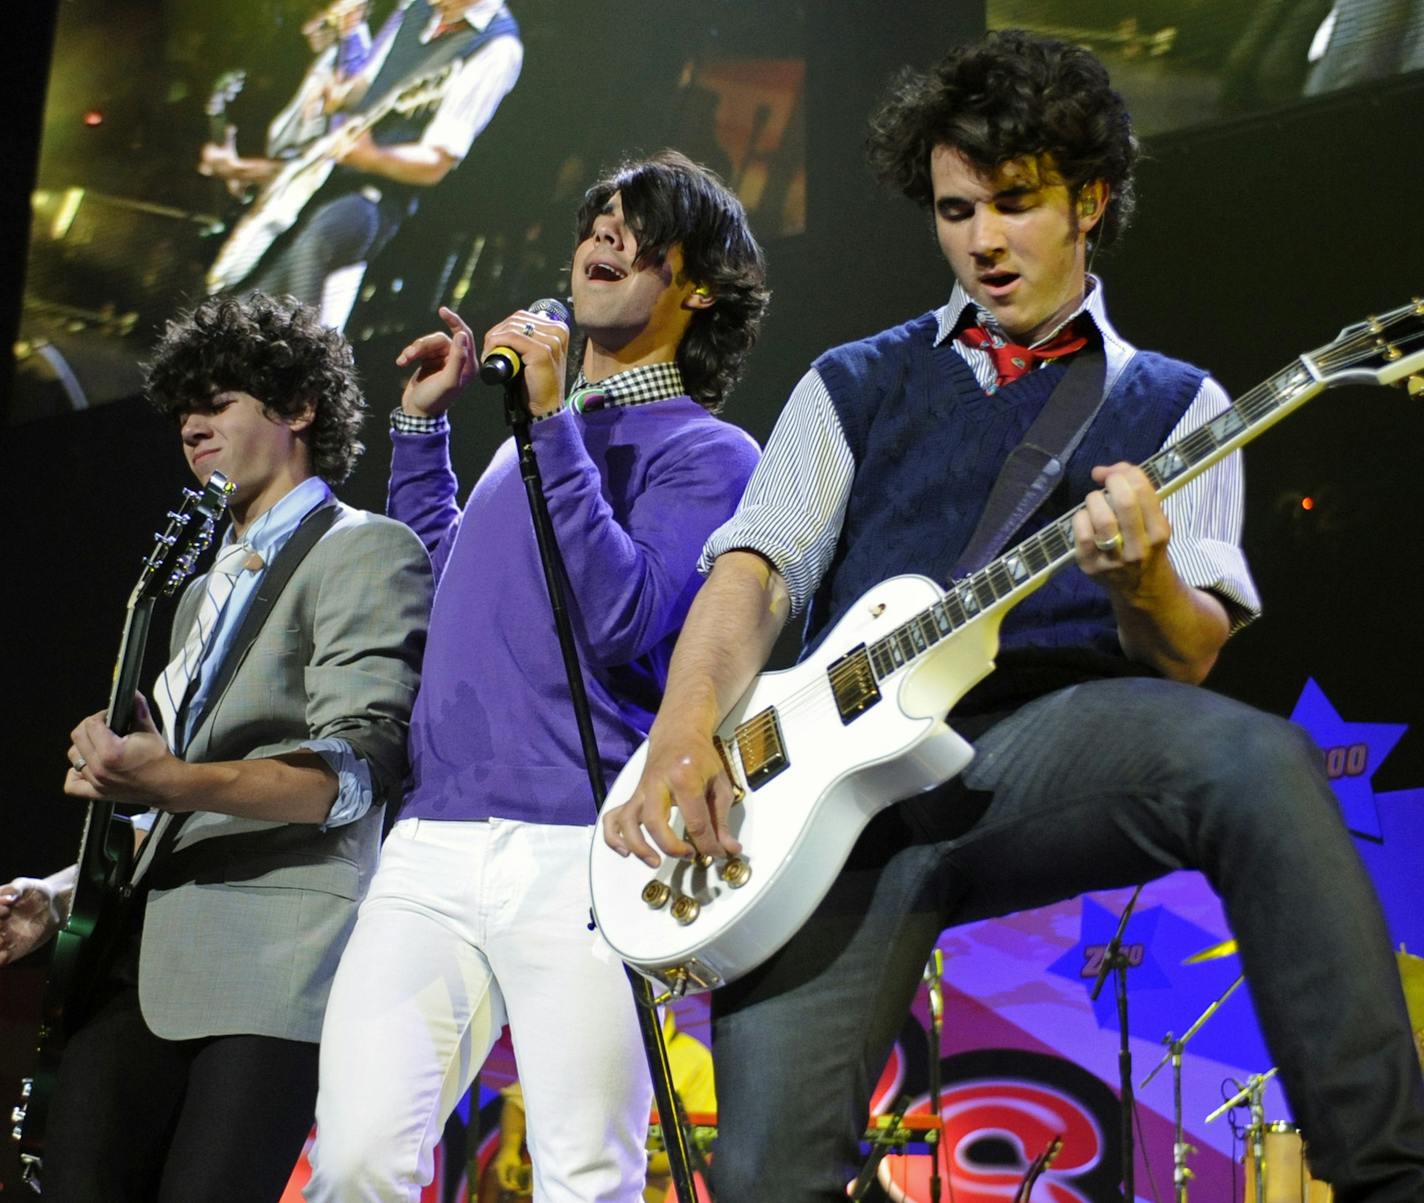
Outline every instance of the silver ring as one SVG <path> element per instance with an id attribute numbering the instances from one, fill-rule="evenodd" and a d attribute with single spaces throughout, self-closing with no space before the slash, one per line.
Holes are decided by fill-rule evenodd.
<path id="1" fill-rule="evenodd" d="M 535 329 L 532 323 L 526 322 L 521 329 L 522 334 L 527 337 L 532 335 Z"/>
<path id="2" fill-rule="evenodd" d="M 1123 545 L 1123 536 L 1120 529 L 1110 538 L 1105 540 L 1101 539 L 1095 539 L 1095 547 L 1102 553 L 1113 553 L 1120 550 Z"/>
<path id="3" fill-rule="evenodd" d="M 87 764 L 87 760 L 81 755 L 76 753 L 76 757 L 72 764 L 73 769 L 77 772 L 82 772 Z"/>

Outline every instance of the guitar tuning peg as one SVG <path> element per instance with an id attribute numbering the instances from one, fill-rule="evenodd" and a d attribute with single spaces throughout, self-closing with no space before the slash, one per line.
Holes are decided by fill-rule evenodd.
<path id="1" fill-rule="evenodd" d="M 187 525 L 191 520 L 191 514 L 186 512 L 169 510 L 167 516 L 170 520 L 181 525 Z"/>

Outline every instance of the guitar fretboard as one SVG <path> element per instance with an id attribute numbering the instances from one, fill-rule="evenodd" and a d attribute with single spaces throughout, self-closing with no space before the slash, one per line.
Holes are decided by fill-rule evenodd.
<path id="1" fill-rule="evenodd" d="M 937 644 L 991 610 L 1002 611 L 1017 603 L 1074 559 L 1073 516 L 1084 508 L 1080 504 L 978 571 L 950 584 L 946 596 L 866 648 L 866 655 L 878 682 L 925 654 Z M 1301 358 L 1237 399 L 1221 413 L 1140 465 L 1160 497 L 1168 495 L 1259 434 L 1326 386 Z"/>

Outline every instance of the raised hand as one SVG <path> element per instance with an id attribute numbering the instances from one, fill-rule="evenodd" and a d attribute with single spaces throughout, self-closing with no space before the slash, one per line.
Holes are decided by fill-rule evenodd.
<path id="1" fill-rule="evenodd" d="M 404 411 L 414 415 L 436 417 L 445 413 L 459 393 L 471 380 L 478 366 L 475 360 L 473 335 L 468 325 L 451 309 L 442 306 L 437 313 L 449 328 L 449 333 L 434 332 L 416 339 L 401 350 L 396 359 L 397 367 L 415 367 L 403 391 L 401 404 Z"/>

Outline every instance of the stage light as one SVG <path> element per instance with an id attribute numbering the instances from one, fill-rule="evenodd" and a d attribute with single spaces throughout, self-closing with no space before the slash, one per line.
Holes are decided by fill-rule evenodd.
<path id="1" fill-rule="evenodd" d="M 96 127 L 102 124 L 104 120 L 104 116 L 101 110 L 91 109 L 84 114 L 83 119 L 84 124 L 91 127 Z"/>
<path id="2" fill-rule="evenodd" d="M 1313 498 L 1307 495 L 1302 497 L 1300 503 L 1301 509 L 1305 511 L 1312 511 L 1315 507 L 1315 502 Z"/>

